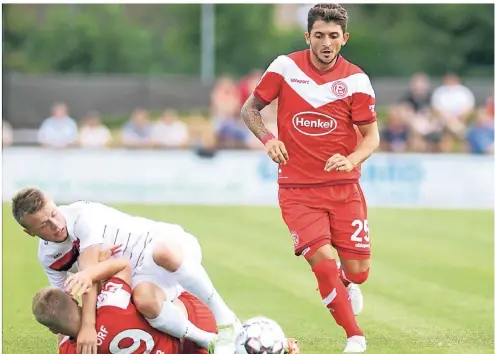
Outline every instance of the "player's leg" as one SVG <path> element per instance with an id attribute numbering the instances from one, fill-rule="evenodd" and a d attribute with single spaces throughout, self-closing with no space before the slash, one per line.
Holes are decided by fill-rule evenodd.
<path id="1" fill-rule="evenodd" d="M 367 208 L 365 199 L 359 184 L 349 184 L 351 185 L 337 186 L 333 187 L 332 193 L 338 193 L 341 199 L 335 202 L 331 215 L 331 230 L 333 237 L 332 242 L 339 255 L 340 260 L 342 264 L 340 268 L 340 275 L 343 282 L 347 285 L 351 283 L 358 284 L 364 283 L 368 278 L 371 260 L 371 247 L 367 214 Z"/>
<path id="2" fill-rule="evenodd" d="M 331 208 L 331 224 L 332 242 L 339 256 L 341 263 L 339 274 L 342 281 L 347 287 L 353 304 L 355 313 L 361 313 L 363 306 L 362 295 L 358 284 L 364 283 L 368 278 L 370 266 L 370 240 L 368 230 L 367 210 L 365 200 L 359 184 L 350 184 L 348 185 L 338 186 L 332 187 L 329 192 L 333 201 Z M 365 348 L 365 342 L 359 337 L 349 341 L 346 350 L 355 350 L 361 347 Z"/>
<path id="3" fill-rule="evenodd" d="M 199 328 L 192 323 L 176 304 L 170 301 L 167 301 L 165 292 L 158 286 L 148 281 L 141 281 L 133 288 L 133 301 L 140 313 L 145 317 L 152 327 L 177 338 L 184 338 L 193 342 L 203 348 L 208 348 L 213 345 L 216 338 L 216 334 L 211 332 L 207 332 Z"/>
<path id="4" fill-rule="evenodd" d="M 216 323 L 213 315 L 210 309 L 198 299 L 192 295 L 184 291 L 177 300 L 181 301 L 188 314 L 189 320 L 199 328 L 208 332 L 216 332 Z M 183 345 L 182 354 L 207 354 L 207 351 L 203 348 L 201 348 L 191 341 L 186 340 Z"/>
<path id="5" fill-rule="evenodd" d="M 153 254 L 153 259 L 156 264 L 170 273 L 182 287 L 202 301 L 205 305 L 209 307 L 215 318 L 217 324 L 218 336 L 215 348 L 215 352 L 233 352 L 235 347 L 235 342 L 237 331 L 241 328 L 241 323 L 219 294 L 201 263 L 202 259 L 200 246 L 195 237 L 187 233 L 179 242 L 170 241 L 160 242 L 154 245 Z"/>
<path id="6" fill-rule="evenodd" d="M 279 200 L 283 218 L 291 233 L 294 243 L 295 254 L 304 256 L 310 265 L 317 280 L 322 302 L 329 311 L 339 326 L 343 327 L 348 338 L 355 336 L 362 336 L 363 333 L 356 322 L 346 288 L 340 279 L 337 265 L 331 245 L 330 222 L 328 213 L 322 209 L 317 208 L 320 191 L 308 190 L 287 190 L 281 189 L 279 193 Z M 305 206 L 311 205 L 316 202 L 314 207 Z"/>

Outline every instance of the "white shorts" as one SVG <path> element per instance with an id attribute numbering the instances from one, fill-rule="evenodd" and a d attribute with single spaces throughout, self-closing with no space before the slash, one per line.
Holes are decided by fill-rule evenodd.
<path id="1" fill-rule="evenodd" d="M 150 239 L 144 248 L 141 255 L 142 259 L 136 266 L 133 272 L 131 285 L 133 289 L 140 283 L 145 282 L 153 283 L 164 291 L 167 300 L 172 301 L 176 299 L 184 290 L 177 281 L 172 273 L 166 270 L 162 267 L 156 264 L 153 258 L 153 253 L 156 246 L 160 244 L 167 244 L 168 240 L 172 239 L 179 242 L 184 253 L 184 259 L 189 259 L 198 263 L 202 263 L 202 250 L 196 237 L 188 233 L 182 229 L 178 230 L 170 230 L 170 224 L 161 224 L 150 233 Z"/>

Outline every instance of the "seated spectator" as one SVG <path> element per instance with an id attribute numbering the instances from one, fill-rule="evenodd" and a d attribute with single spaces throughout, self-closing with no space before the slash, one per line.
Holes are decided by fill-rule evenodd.
<path id="1" fill-rule="evenodd" d="M 417 112 L 424 111 L 429 109 L 431 99 L 430 84 L 429 78 L 426 74 L 422 73 L 417 73 L 411 77 L 409 89 L 402 101 L 406 103 L 410 104 L 414 111 Z"/>
<path id="2" fill-rule="evenodd" d="M 486 111 L 480 110 L 478 113 L 475 121 L 469 128 L 466 135 L 466 140 L 468 147 L 468 151 L 474 154 L 494 154 L 494 125 L 493 118 L 488 115 Z"/>
<path id="3" fill-rule="evenodd" d="M 201 156 L 213 156 L 215 152 L 216 148 L 216 143 L 214 131 L 213 126 L 211 120 L 205 118 L 198 113 L 196 113 L 188 118 L 189 142 L 189 146 Z"/>
<path id="4" fill-rule="evenodd" d="M 409 147 L 410 129 L 406 121 L 403 113 L 404 113 L 400 106 L 394 106 L 389 109 L 388 116 L 385 127 L 381 130 L 381 142 L 383 151 L 394 152 L 405 152 Z"/>
<path id="5" fill-rule="evenodd" d="M 188 133 L 188 129 L 185 123 L 179 120 L 177 112 L 173 110 L 166 110 L 158 121 L 153 125 L 152 132 L 152 139 L 155 145 L 162 147 L 183 147 L 187 145 L 189 137 Z"/>
<path id="6" fill-rule="evenodd" d="M 434 152 L 447 151 L 451 148 L 450 141 L 447 140 L 443 123 L 438 116 L 430 109 L 425 109 L 415 112 L 411 106 L 403 107 L 406 121 L 410 127 L 410 150 L 418 152 Z"/>
<path id="7" fill-rule="evenodd" d="M 443 85 L 434 90 L 432 97 L 432 107 L 438 115 L 449 132 L 458 138 L 462 138 L 466 128 L 466 123 L 470 115 L 473 111 L 475 107 L 475 99 L 473 94 L 469 88 L 461 84 L 460 79 L 455 74 L 448 74 L 443 79 Z"/>
<path id="8" fill-rule="evenodd" d="M 81 147 L 97 148 L 101 148 L 106 147 L 110 145 L 112 140 L 112 136 L 110 130 L 106 126 L 101 123 L 100 114 L 97 112 L 90 112 L 85 119 L 83 124 L 80 130 L 80 134 L 79 139 Z"/>
<path id="9" fill-rule="evenodd" d="M 224 149 L 243 149 L 248 148 L 248 144 L 252 134 L 243 121 L 241 117 L 232 117 L 223 119 L 219 124 L 216 129 L 216 138 L 218 147 Z"/>
<path id="10" fill-rule="evenodd" d="M 13 131 L 12 127 L 8 121 L 4 120 L 2 122 L 2 146 L 5 147 L 9 146 L 13 144 Z"/>
<path id="11" fill-rule="evenodd" d="M 128 122 L 122 129 L 122 142 L 123 146 L 127 147 L 140 148 L 148 148 L 153 146 L 152 135 L 152 128 L 151 124 L 149 120 L 149 115 L 147 110 L 141 109 L 136 109 L 133 113 L 130 120 Z"/>
<path id="12" fill-rule="evenodd" d="M 52 107 L 52 113 L 50 117 L 44 120 L 38 132 L 38 142 L 45 147 L 49 147 L 62 148 L 72 146 L 76 144 L 78 140 L 78 127 L 76 121 L 68 115 L 68 107 L 63 103 L 55 103 Z"/>

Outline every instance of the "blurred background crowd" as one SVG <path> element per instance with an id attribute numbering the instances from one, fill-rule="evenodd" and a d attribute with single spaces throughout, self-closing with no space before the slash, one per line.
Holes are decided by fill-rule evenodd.
<path id="1" fill-rule="evenodd" d="M 209 14 L 201 4 L 184 5 L 4 5 L 4 15 L 3 146 L 38 145 L 53 148 L 105 148 L 120 147 L 146 149 L 193 149 L 203 152 L 213 152 L 219 149 L 261 149 L 262 145 L 249 131 L 240 117 L 240 110 L 268 65 L 277 55 L 306 48 L 303 35 L 308 5 L 215 5 Z M 493 35 L 493 5 L 349 5 L 351 41 L 343 55 L 363 68 L 370 76 L 377 95 L 377 106 L 382 142 L 381 151 L 408 152 L 494 154 Z M 276 134 L 276 101 L 262 111 L 268 127 Z M 380 33 L 384 27 L 397 29 L 386 38 Z M 205 44 L 208 40 L 213 44 L 208 58 Z M 150 52 L 147 41 L 161 49 Z M 229 25 L 236 26 L 236 31 L 221 30 Z M 165 78 L 153 83 L 153 78 Z M 130 90 L 130 82 L 137 87 Z"/>

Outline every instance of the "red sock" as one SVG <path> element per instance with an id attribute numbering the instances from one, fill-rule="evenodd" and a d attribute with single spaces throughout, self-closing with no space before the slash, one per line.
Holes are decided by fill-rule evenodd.
<path id="1" fill-rule="evenodd" d="M 357 323 L 353 313 L 347 290 L 339 277 L 339 272 L 335 260 L 328 259 L 316 264 L 312 269 L 317 279 L 320 293 L 322 299 L 327 308 L 329 309 L 337 324 L 344 329 L 348 338 L 355 335 L 362 336 L 363 334 Z"/>
<path id="2" fill-rule="evenodd" d="M 343 270 L 342 266 L 341 266 L 338 268 L 340 280 L 342 281 L 345 287 L 347 287 L 351 282 L 347 279 Z"/>

